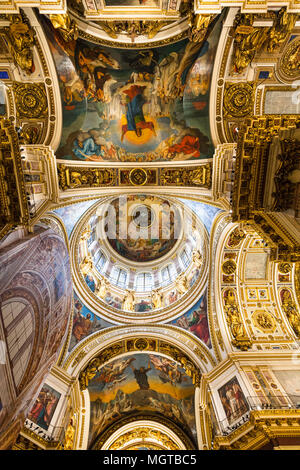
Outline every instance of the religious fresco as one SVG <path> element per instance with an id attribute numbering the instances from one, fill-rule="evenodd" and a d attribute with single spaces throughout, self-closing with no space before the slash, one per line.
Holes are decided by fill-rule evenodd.
<path id="1" fill-rule="evenodd" d="M 204 343 L 207 347 L 211 349 L 212 347 L 210 336 L 208 320 L 207 313 L 207 292 L 205 292 L 193 307 L 189 309 L 186 313 L 170 323 L 177 326 L 182 328 L 192 333 Z"/>
<path id="2" fill-rule="evenodd" d="M 181 226 L 181 217 L 180 212 L 176 206 L 164 199 L 155 196 L 145 195 L 134 195 L 126 197 L 123 204 L 122 198 L 117 198 L 111 203 L 111 207 L 116 215 L 116 231 L 112 232 L 112 236 L 108 233 L 107 239 L 114 250 L 123 257 L 132 261 L 139 262 L 146 262 L 156 260 L 167 254 L 175 245 L 177 241 L 176 232 Z M 127 236 L 125 239 L 122 233 L 125 227 Z"/>
<path id="3" fill-rule="evenodd" d="M 91 312 L 79 298 L 74 291 L 74 306 L 73 321 L 71 337 L 69 347 L 69 352 L 83 339 L 97 331 L 113 326 L 113 325 L 109 323 L 102 319 L 98 318 L 95 314 Z"/>
<path id="4" fill-rule="evenodd" d="M 194 407 L 194 387 L 191 378 L 187 376 L 184 370 L 175 362 L 159 355 L 142 353 L 122 357 L 107 364 L 98 371 L 94 379 L 90 380 L 88 388 L 91 402 L 91 412 L 89 442 L 89 446 L 102 431 L 114 422 L 126 416 L 137 416 L 141 414 L 155 414 L 171 419 L 192 436 L 196 436 L 195 412 Z"/>
<path id="5" fill-rule="evenodd" d="M 208 39 L 203 45 L 185 40 L 161 47 L 146 50 L 116 49 L 94 44 L 80 38 L 72 42 L 65 43 L 59 34 L 45 18 L 41 18 L 54 58 L 59 78 L 63 105 L 63 130 L 61 144 L 56 153 L 57 158 L 87 161 L 143 162 L 152 161 L 192 160 L 212 157 L 214 151 L 209 128 L 209 91 L 214 58 L 221 25 L 220 20 L 215 24 Z"/>
<path id="6" fill-rule="evenodd" d="M 249 406 L 247 402 L 243 392 L 240 386 L 236 377 L 234 377 L 221 387 L 218 391 L 227 419 L 230 424 L 240 418 L 249 410 Z"/>
<path id="7" fill-rule="evenodd" d="M 28 419 L 30 420 L 45 430 L 48 430 L 50 423 L 60 398 L 61 394 L 48 385 L 44 384 L 33 407 L 28 415 Z"/>

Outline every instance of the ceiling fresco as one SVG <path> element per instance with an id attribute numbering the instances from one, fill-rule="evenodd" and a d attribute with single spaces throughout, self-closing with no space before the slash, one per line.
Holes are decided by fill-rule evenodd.
<path id="1" fill-rule="evenodd" d="M 149 195 L 136 195 L 127 197 L 122 204 L 122 198 L 118 198 L 113 201 L 109 208 L 113 210 L 116 215 L 117 225 L 116 233 L 113 233 L 113 238 L 108 235 L 108 240 L 113 249 L 120 255 L 125 258 L 135 262 L 143 262 L 152 261 L 160 258 L 167 254 L 175 245 L 177 241 L 176 235 L 177 227 L 181 229 L 181 218 L 180 211 L 176 206 L 165 199 Z M 121 235 L 124 229 L 126 233 L 125 238 Z"/>
<path id="2" fill-rule="evenodd" d="M 154 354 L 137 353 L 133 355 L 128 355 L 107 364 L 101 368 L 90 382 L 88 387 L 91 403 L 91 412 L 89 441 L 90 445 L 101 432 L 115 421 L 128 416 L 136 416 L 140 414 L 159 415 L 172 420 L 192 436 L 196 437 L 196 430 L 194 404 L 194 387 L 191 379 L 177 363 L 162 356 Z"/>
<path id="3" fill-rule="evenodd" d="M 63 128 L 61 142 L 55 156 L 60 159 L 88 161 L 137 162 L 159 161 L 194 160 L 212 157 L 214 151 L 209 128 L 209 101 L 210 83 L 214 58 L 221 25 L 220 20 L 215 24 L 208 38 L 203 44 L 195 43 L 184 40 L 166 46 L 143 50 L 128 49 L 124 50 L 98 45 L 80 38 L 74 41 L 65 43 L 57 32 L 45 19 L 41 19 L 47 34 L 59 77 L 63 109 Z"/>

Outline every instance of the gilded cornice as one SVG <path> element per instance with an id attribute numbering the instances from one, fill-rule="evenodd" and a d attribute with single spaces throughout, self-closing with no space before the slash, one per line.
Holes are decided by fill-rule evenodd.
<path id="1" fill-rule="evenodd" d="M 120 165 L 95 165 L 91 166 L 83 165 L 77 165 L 59 162 L 57 166 L 59 187 L 62 191 L 71 190 L 89 189 L 92 190 L 99 188 L 133 187 L 147 187 L 156 188 L 169 186 L 174 187 L 197 187 L 210 189 L 212 182 L 212 173 L 213 165 L 212 161 L 208 161 L 193 166 L 186 162 L 180 166 L 174 166 L 173 162 L 163 163 L 158 161 L 156 165 L 140 166 L 139 163 L 121 168 Z"/>
<path id="2" fill-rule="evenodd" d="M 94 43 L 103 45 L 111 48 L 126 49 L 149 49 L 149 42 L 141 43 L 136 42 L 132 43 L 130 42 L 126 43 L 103 39 L 87 33 L 85 31 L 79 30 L 79 37 Z M 151 42 L 151 48 L 161 47 L 167 45 L 172 44 L 187 38 L 188 36 L 188 31 L 183 31 L 177 35 L 159 41 L 155 41 Z"/>
<path id="3" fill-rule="evenodd" d="M 26 225 L 29 221 L 29 212 L 27 203 L 25 183 L 24 179 L 20 153 L 18 136 L 10 120 L 0 119 L 0 187 L 1 209 L 1 215 L 0 238 L 7 234 L 14 226 L 21 224 Z"/>
<path id="4" fill-rule="evenodd" d="M 248 421 L 230 434 L 226 436 L 216 436 L 214 442 L 214 450 L 254 450 L 260 448 L 274 438 L 282 437 L 299 438 L 300 434 L 300 409 L 273 409 L 271 410 L 254 410 L 250 411 L 250 417 Z"/>

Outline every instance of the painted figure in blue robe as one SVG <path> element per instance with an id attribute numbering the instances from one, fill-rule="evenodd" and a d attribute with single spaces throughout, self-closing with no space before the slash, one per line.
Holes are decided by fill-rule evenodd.
<path id="1" fill-rule="evenodd" d="M 156 135 L 153 122 L 151 121 L 146 122 L 143 111 L 143 106 L 146 102 L 144 95 L 145 86 L 132 85 L 127 89 L 122 92 L 127 95 L 126 100 L 126 116 L 127 124 L 122 126 L 122 130 L 121 141 L 123 141 L 125 134 L 129 131 L 134 131 L 139 138 L 142 134 L 143 129 L 149 129 Z"/>
<path id="2" fill-rule="evenodd" d="M 75 139 L 74 143 L 73 144 L 73 152 L 76 157 L 81 160 L 85 160 L 92 156 L 101 156 L 101 157 L 105 155 L 105 152 L 103 150 L 103 146 L 101 145 L 96 144 L 93 138 L 89 136 L 85 140 L 81 140 L 80 138 Z"/>

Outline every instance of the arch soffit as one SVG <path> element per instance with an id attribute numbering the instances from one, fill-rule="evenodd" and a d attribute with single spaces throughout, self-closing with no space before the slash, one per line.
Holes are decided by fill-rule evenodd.
<path id="1" fill-rule="evenodd" d="M 148 351 L 159 353 L 174 359 L 167 350 L 169 346 L 175 348 L 189 359 L 199 372 L 203 373 L 207 373 L 214 368 L 216 364 L 216 360 L 206 346 L 201 343 L 195 336 L 174 326 L 165 325 L 161 326 L 148 325 L 134 327 L 122 326 L 109 328 L 93 334 L 76 347 L 66 359 L 62 367 L 71 377 L 78 378 L 80 373 L 86 368 L 91 360 L 106 352 L 105 349 L 110 348 L 117 353 L 109 357 L 109 352 L 103 361 L 103 365 L 110 359 L 115 359 L 123 355 L 138 352 L 145 353 Z M 139 348 L 136 344 L 137 340 L 142 340 L 148 344 L 145 348 Z M 123 342 L 123 347 L 114 350 L 114 346 Z M 157 346 L 162 342 L 167 346 L 161 349 Z M 128 349 L 128 343 L 133 344 L 132 349 Z"/>

